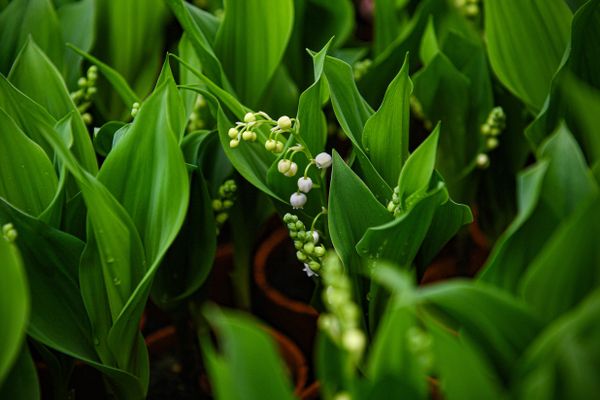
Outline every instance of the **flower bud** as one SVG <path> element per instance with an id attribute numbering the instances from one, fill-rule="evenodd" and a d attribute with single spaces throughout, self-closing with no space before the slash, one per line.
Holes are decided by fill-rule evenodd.
<path id="1" fill-rule="evenodd" d="M 245 141 L 251 141 L 253 137 L 253 132 L 249 131 L 244 131 L 242 135 L 242 139 Z"/>
<path id="2" fill-rule="evenodd" d="M 250 112 L 248 113 L 246 113 L 244 117 L 244 122 L 246 123 L 250 123 L 256 121 L 256 118 L 254 114 Z"/>
<path id="3" fill-rule="evenodd" d="M 287 130 L 291 128 L 292 124 L 292 123 L 291 119 L 287 116 L 283 116 L 279 118 L 277 122 L 278 127 L 282 130 Z"/>
<path id="4" fill-rule="evenodd" d="M 299 261 L 303 261 L 307 260 L 307 256 L 301 251 L 297 251 L 296 254 L 297 258 Z"/>
<path id="5" fill-rule="evenodd" d="M 238 147 L 239 143 L 239 140 L 235 139 L 232 139 L 229 144 L 230 146 L 230 148 L 234 148 Z"/>
<path id="6" fill-rule="evenodd" d="M 284 173 L 284 175 L 288 177 L 292 177 L 296 175 L 298 168 L 297 164 L 295 162 L 291 162 L 290 168 L 289 168 L 287 172 Z"/>
<path id="7" fill-rule="evenodd" d="M 486 169 L 488 166 L 489 168 L 490 161 L 488 155 L 484 153 L 481 153 L 477 155 L 476 162 L 477 167 L 481 169 Z"/>
<path id="8" fill-rule="evenodd" d="M 309 242 L 305 244 L 304 244 L 303 248 L 305 252 L 305 253 L 310 254 L 308 255 L 312 254 L 315 248 L 314 244 L 310 242 Z"/>
<path id="9" fill-rule="evenodd" d="M 310 261 L 308 264 L 311 270 L 315 272 L 317 272 L 320 270 L 321 266 L 319 262 L 315 261 Z"/>
<path id="10" fill-rule="evenodd" d="M 215 219 L 218 224 L 221 224 L 225 223 L 228 218 L 228 214 L 224 212 L 218 214 L 217 215 Z"/>
<path id="11" fill-rule="evenodd" d="M 486 147 L 490 150 L 492 150 L 498 147 L 499 143 L 498 139 L 494 137 L 491 137 L 486 140 Z"/>
<path id="12" fill-rule="evenodd" d="M 296 192 L 291 195 L 290 199 L 290 203 L 294 209 L 302 209 L 305 204 L 306 204 L 307 200 L 307 198 L 305 194 Z"/>
<path id="13" fill-rule="evenodd" d="M 282 142 L 278 141 L 276 143 L 275 152 L 280 153 L 282 152 L 284 148 L 284 144 Z"/>
<path id="14" fill-rule="evenodd" d="M 265 143 L 265 149 L 268 151 L 272 151 L 276 149 L 276 141 L 272 139 L 268 139 Z"/>
<path id="15" fill-rule="evenodd" d="M 218 211 L 219 211 L 223 208 L 223 204 L 221 200 L 217 199 L 216 199 L 212 201 L 212 206 L 213 210 Z"/>
<path id="16" fill-rule="evenodd" d="M 232 200 L 224 200 L 223 203 L 223 207 L 229 209 L 227 208 L 231 208 L 233 205 L 234 204 Z"/>
<path id="17" fill-rule="evenodd" d="M 298 240 L 294 241 L 294 246 L 296 250 L 301 250 L 303 247 L 303 243 L 300 241 L 296 241 Z"/>
<path id="18" fill-rule="evenodd" d="M 286 159 L 283 159 L 278 162 L 278 171 L 283 174 L 284 174 L 290 170 L 292 163 L 291 161 Z"/>
<path id="19" fill-rule="evenodd" d="M 319 242 L 319 235 L 317 231 L 312 231 L 308 233 L 311 235 L 312 235 L 313 243 L 316 244 Z"/>
<path id="20" fill-rule="evenodd" d="M 314 251 L 313 249 L 314 254 L 318 257 L 321 257 L 325 255 L 325 248 L 321 245 L 314 247 Z"/>
<path id="21" fill-rule="evenodd" d="M 92 115 L 89 113 L 84 113 L 82 116 L 82 118 L 83 120 L 86 125 L 91 125 L 93 121 Z"/>
<path id="22" fill-rule="evenodd" d="M 313 183 L 311 178 L 309 177 L 302 177 L 298 179 L 298 189 L 302 192 L 307 193 L 312 189 Z"/>
<path id="23" fill-rule="evenodd" d="M 229 135 L 230 139 L 236 139 L 239 133 L 237 129 L 235 128 L 230 128 L 228 131 L 228 137 Z"/>
<path id="24" fill-rule="evenodd" d="M 323 153 L 319 153 L 315 158 L 315 161 L 318 168 L 322 169 L 324 168 L 328 168 L 332 163 L 332 156 L 325 152 L 321 152 Z"/>
<path id="25" fill-rule="evenodd" d="M 298 220 L 296 220 L 295 224 L 296 230 L 304 230 L 305 227 L 303 222 Z"/>
<path id="26" fill-rule="evenodd" d="M 304 267 L 303 270 L 307 275 L 308 277 L 317 276 L 318 276 L 307 263 L 304 263 Z"/>
<path id="27" fill-rule="evenodd" d="M 79 87 L 85 87 L 87 84 L 87 79 L 83 77 L 81 77 L 79 78 L 77 83 Z"/>
<path id="28" fill-rule="evenodd" d="M 362 331 L 358 329 L 354 328 L 347 331 L 343 334 L 342 341 L 344 348 L 350 352 L 359 353 L 363 350 L 366 343 L 366 338 Z"/>

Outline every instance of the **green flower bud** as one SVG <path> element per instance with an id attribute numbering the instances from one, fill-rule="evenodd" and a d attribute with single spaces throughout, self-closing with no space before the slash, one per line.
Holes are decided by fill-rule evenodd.
<path id="1" fill-rule="evenodd" d="M 326 251 L 324 247 L 321 245 L 314 247 L 314 254 L 318 257 L 322 257 L 324 256 Z"/>
<path id="2" fill-rule="evenodd" d="M 221 224 L 225 223 L 228 218 L 228 214 L 224 212 L 217 214 L 216 218 L 215 218 L 217 223 L 220 224 Z"/>
<path id="3" fill-rule="evenodd" d="M 310 261 L 308 264 L 311 270 L 315 271 L 313 272 L 317 272 L 321 269 L 321 265 L 319 262 L 315 261 Z"/>
<path id="4" fill-rule="evenodd" d="M 315 247 L 313 243 L 309 242 L 305 244 L 303 248 L 304 248 L 305 253 L 311 255 L 315 249 Z"/>
<path id="5" fill-rule="evenodd" d="M 225 207 L 227 209 L 232 207 L 234 203 L 232 200 L 224 200 L 223 203 L 223 207 Z"/>
<path id="6" fill-rule="evenodd" d="M 275 152 L 277 153 L 281 153 L 283 151 L 284 147 L 284 143 L 277 141 L 276 143 Z"/>
<path id="7" fill-rule="evenodd" d="M 246 113 L 244 117 L 244 122 L 246 123 L 250 123 L 256 121 L 256 118 L 254 114 L 250 112 L 248 113 Z"/>
<path id="8" fill-rule="evenodd" d="M 304 230 L 305 227 L 303 222 L 297 220 L 295 223 L 297 231 L 298 230 Z"/>
<path id="9" fill-rule="evenodd" d="M 278 127 L 282 130 L 288 130 L 291 128 L 292 124 L 292 122 L 290 118 L 286 116 L 283 116 L 279 118 L 277 122 Z"/>
<path id="10" fill-rule="evenodd" d="M 297 251 L 296 254 L 298 260 L 302 262 L 306 261 L 307 260 L 307 256 L 301 251 Z"/>
<path id="11" fill-rule="evenodd" d="M 239 131 L 235 128 L 230 128 L 228 132 L 228 137 L 229 135 L 230 139 L 236 139 L 239 133 Z"/>
<path id="12" fill-rule="evenodd" d="M 296 231 L 296 227 L 295 223 L 288 223 L 287 226 L 288 230 L 291 231 Z"/>
<path id="13" fill-rule="evenodd" d="M 240 142 L 236 139 L 232 139 L 229 144 L 230 146 L 230 148 L 234 148 L 238 147 L 239 143 Z"/>
<path id="14" fill-rule="evenodd" d="M 294 246 L 296 250 L 301 250 L 303 247 L 303 242 L 299 241 L 295 240 L 297 241 L 294 241 Z"/>
<path id="15" fill-rule="evenodd" d="M 223 204 L 221 200 L 217 199 L 214 199 L 212 202 L 212 207 L 214 211 L 219 211 L 223 208 Z"/>

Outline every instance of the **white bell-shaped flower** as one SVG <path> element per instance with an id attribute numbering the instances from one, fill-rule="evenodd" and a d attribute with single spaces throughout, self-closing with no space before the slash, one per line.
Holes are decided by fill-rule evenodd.
<path id="1" fill-rule="evenodd" d="M 306 194 L 302 193 L 295 192 L 291 195 L 290 199 L 290 203 L 294 209 L 302 209 L 305 204 L 306 204 L 307 200 Z"/>
<path id="2" fill-rule="evenodd" d="M 299 191 L 306 193 L 307 193 L 312 189 L 313 185 L 312 179 L 309 177 L 302 177 L 298 179 L 298 187 Z"/>
<path id="3" fill-rule="evenodd" d="M 315 158 L 315 162 L 318 168 L 322 169 L 324 168 L 328 168 L 332 163 L 332 159 L 331 155 L 325 152 L 323 152 L 318 154 Z"/>

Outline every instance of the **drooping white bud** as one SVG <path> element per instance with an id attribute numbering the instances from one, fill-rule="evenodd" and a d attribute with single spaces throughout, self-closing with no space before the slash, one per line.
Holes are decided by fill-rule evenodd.
<path id="1" fill-rule="evenodd" d="M 278 127 L 282 130 L 287 130 L 291 128 L 292 124 L 292 123 L 291 119 L 287 116 L 283 116 L 279 118 L 277 122 Z"/>
<path id="2" fill-rule="evenodd" d="M 363 350 L 366 343 L 366 339 L 364 333 L 358 329 L 354 328 L 347 331 L 343 334 L 342 341 L 343 345 L 345 349 L 351 352 L 359 353 Z"/>
<path id="3" fill-rule="evenodd" d="M 272 139 L 268 139 L 265 143 L 265 148 L 267 151 L 271 151 L 275 150 L 276 146 L 276 141 Z"/>
<path id="4" fill-rule="evenodd" d="M 253 132 L 249 131 L 244 131 L 242 135 L 242 139 L 245 141 L 251 141 L 253 137 Z"/>
<path id="5" fill-rule="evenodd" d="M 288 171 L 283 174 L 288 177 L 292 177 L 296 175 L 298 168 L 297 164 L 295 162 L 291 162 L 291 163 L 290 167 Z"/>
<path id="6" fill-rule="evenodd" d="M 244 117 L 244 122 L 247 123 L 253 122 L 256 121 L 256 118 L 254 114 L 250 112 L 248 113 L 246 113 Z"/>
<path id="7" fill-rule="evenodd" d="M 230 139 L 236 139 L 239 133 L 237 129 L 235 128 L 230 128 L 228 131 L 228 137 L 229 135 Z"/>
<path id="8" fill-rule="evenodd" d="M 313 239 L 313 243 L 316 244 L 318 243 L 320 238 L 318 232 L 316 231 L 311 231 L 310 234 L 311 234 Z"/>
<path id="9" fill-rule="evenodd" d="M 481 153 L 477 155 L 476 161 L 477 167 L 481 169 L 485 169 L 488 167 L 489 167 L 490 162 L 489 157 L 488 155 L 484 153 Z"/>
<path id="10" fill-rule="evenodd" d="M 292 164 L 291 160 L 283 159 L 278 162 L 278 171 L 283 174 L 287 173 L 290 169 Z"/>
<path id="11" fill-rule="evenodd" d="M 324 168 L 328 168 L 332 163 L 332 159 L 331 155 L 325 152 L 323 152 L 318 154 L 315 158 L 315 162 L 318 168 L 322 169 Z"/>
<path id="12" fill-rule="evenodd" d="M 306 194 L 302 193 L 295 192 L 291 195 L 290 199 L 290 203 L 294 209 L 302 209 L 305 204 L 306 204 L 307 200 Z"/>
<path id="13" fill-rule="evenodd" d="M 298 179 L 298 189 L 302 192 L 307 193 L 312 189 L 313 183 L 311 178 L 309 177 L 302 177 Z"/>
<path id="14" fill-rule="evenodd" d="M 229 144 L 230 146 L 230 148 L 234 148 L 238 147 L 239 143 L 240 142 L 236 139 L 232 139 Z"/>

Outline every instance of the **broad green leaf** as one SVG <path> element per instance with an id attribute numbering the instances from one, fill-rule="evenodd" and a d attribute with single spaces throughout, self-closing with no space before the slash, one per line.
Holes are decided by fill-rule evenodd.
<path id="1" fill-rule="evenodd" d="M 50 0 L 13 0 L 0 14 L 0 56 L 0 73 L 6 75 L 18 53 L 31 36 L 59 68 L 62 66 L 64 50 L 60 24 L 56 13 Z"/>
<path id="2" fill-rule="evenodd" d="M 434 258 L 446 243 L 455 236 L 460 229 L 465 225 L 473 222 L 473 216 L 469 207 L 463 204 L 458 204 L 450 199 L 436 209 L 428 230 L 422 242 L 416 262 L 418 268 L 423 268 L 429 265 Z"/>
<path id="3" fill-rule="evenodd" d="M 368 228 L 386 223 L 393 218 L 384 206 L 379 203 L 371 191 L 347 165 L 338 154 L 334 151 L 333 160 L 332 175 L 329 196 L 328 223 L 331 241 L 336 251 L 354 283 L 354 287 L 357 292 L 356 298 L 362 303 L 364 299 L 365 289 L 360 278 L 362 266 L 361 258 L 357 252 L 356 245 L 364 235 Z"/>
<path id="4" fill-rule="evenodd" d="M 4 76 L 0 75 L 0 107 L 12 118 L 19 128 L 41 147 L 42 147 L 50 159 L 54 159 L 54 152 L 45 139 L 45 131 L 39 126 L 55 126 L 56 120 L 49 115 L 47 111 L 12 85 Z"/>
<path id="5" fill-rule="evenodd" d="M 0 264 L 2 268 L 0 274 L 0 319 L 2 327 L 0 334 L 0 389 L 15 362 L 19 356 L 19 352 L 24 340 L 30 305 L 27 280 L 22 260 L 16 246 L 7 239 L 0 237 Z M 18 236 L 18 231 L 14 231 Z"/>
<path id="6" fill-rule="evenodd" d="M 197 70 L 201 70 L 201 64 L 188 37 L 188 33 L 184 33 L 179 42 L 177 50 L 179 56 Z M 186 86 L 191 86 L 196 85 L 200 86 L 201 82 L 191 71 L 179 62 L 179 84 Z M 185 115 L 189 115 L 193 112 L 197 97 L 198 97 L 198 93 L 190 90 L 182 90 L 181 93 L 185 108 Z"/>
<path id="7" fill-rule="evenodd" d="M 230 311 L 226 312 L 213 308 L 208 308 L 204 314 L 216 332 L 219 343 L 220 352 L 216 353 L 213 347 L 209 345 L 208 353 L 213 362 L 208 364 L 211 380 L 217 383 L 217 398 L 226 399 L 250 399 L 254 400 L 271 399 L 293 399 L 293 389 L 288 377 L 284 373 L 284 367 L 283 362 L 278 356 L 274 342 L 265 329 L 260 327 L 256 321 L 241 313 Z M 211 343 L 206 337 L 205 344 Z"/>
<path id="8" fill-rule="evenodd" d="M 501 388 L 501 380 L 495 375 L 491 366 L 480 351 L 465 337 L 455 336 L 429 319 L 427 326 L 433 341 L 432 351 L 441 390 L 445 398 L 451 400 L 476 399 L 504 399 L 505 395 Z"/>
<path id="9" fill-rule="evenodd" d="M 600 145 L 595 134 L 594 134 L 600 101 L 597 91 L 600 90 L 600 82 L 596 72 L 600 66 L 600 57 L 595 56 L 599 52 L 598 44 L 600 40 L 600 3 L 596 1 L 589 1 L 574 14 L 571 30 L 571 41 L 560 68 L 554 77 L 548 100 L 534 122 L 526 129 L 526 136 L 534 145 L 538 145 L 547 136 L 565 119 L 570 128 L 582 146 L 589 159 L 596 160 L 600 155 Z"/>
<path id="10" fill-rule="evenodd" d="M 117 363 L 126 370 L 129 353 L 123 351 L 117 352 L 118 361 L 113 360 L 113 355 L 105 346 L 108 332 L 113 322 L 117 319 L 144 272 L 145 262 L 141 240 L 131 218 L 126 211 L 100 181 L 82 169 L 57 136 L 49 135 L 48 140 L 52 145 L 60 160 L 74 177 L 81 191 L 88 210 L 87 242 L 81 257 L 80 270 L 81 293 L 96 336 L 98 351 L 103 362 L 109 364 Z M 68 121 L 60 127 L 64 129 L 69 129 Z"/>
<path id="11" fill-rule="evenodd" d="M 39 146 L 25 135 L 8 114 L 0 107 L 0 155 L 0 196 L 13 206 L 30 215 L 37 217 L 49 206 L 58 188 L 58 183 L 55 171 L 49 158 Z"/>
<path id="12" fill-rule="evenodd" d="M 366 231 L 356 246 L 358 253 L 372 260 L 386 260 L 391 261 L 403 268 L 410 268 L 413 262 L 429 228 L 437 208 L 448 200 L 448 194 L 443 184 L 439 183 L 437 187 L 433 188 L 430 193 L 425 194 L 409 209 L 405 213 L 389 222 L 381 225 L 372 225 Z"/>
<path id="13" fill-rule="evenodd" d="M 480 275 L 480 279 L 514 292 L 527 268 L 539 253 L 561 221 L 566 218 L 597 190 L 596 185 L 586 165 L 581 151 L 567 129 L 563 127 L 547 140 L 540 150 L 540 162 L 518 178 L 518 199 L 519 215 L 498 241 Z"/>
<path id="14" fill-rule="evenodd" d="M 311 153 L 315 156 L 323 150 L 327 139 L 327 129 L 325 116 L 322 109 L 323 82 L 321 78 L 323 70 L 323 65 L 330 43 L 328 43 L 321 51 L 313 56 L 314 83 L 303 92 L 300 96 L 299 101 L 297 118 L 300 122 L 300 135 Z"/>
<path id="15" fill-rule="evenodd" d="M 428 307 L 432 316 L 455 330 L 460 330 L 460 334 L 476 346 L 482 354 L 486 354 L 491 364 L 502 379 L 507 379 L 512 372 L 514 364 L 543 327 L 538 317 L 526 305 L 509 294 L 494 287 L 480 282 L 475 284 L 467 281 L 455 280 L 436 285 L 428 286 L 417 293 L 419 301 Z"/>
<path id="16" fill-rule="evenodd" d="M 38 377 L 36 367 L 26 344 L 25 342 L 19 352 L 19 356 L 6 380 L 2 383 L 0 378 L 0 398 L 19 400 L 35 400 L 40 399 L 40 389 L 38 381 Z"/>
<path id="17" fill-rule="evenodd" d="M 435 56 L 440 50 L 435 31 L 435 27 L 432 18 L 430 18 L 427 24 L 420 47 L 419 52 L 420 58 L 425 65 L 429 64 L 429 63 Z"/>
<path id="18" fill-rule="evenodd" d="M 72 44 L 67 44 L 68 48 L 80 56 L 86 59 L 92 64 L 97 66 L 99 71 L 101 72 L 117 93 L 125 104 L 128 107 L 132 106 L 134 102 L 140 102 L 140 98 L 130 86 L 124 77 L 119 72 L 90 54 Z"/>
<path id="19" fill-rule="evenodd" d="M 399 191 L 398 195 L 400 199 L 402 208 L 406 210 L 409 206 L 408 201 L 412 195 L 417 195 L 426 189 L 431 180 L 435 165 L 440 128 L 439 123 L 434 130 L 427 138 L 408 158 L 399 176 L 398 183 Z"/>
<path id="20" fill-rule="evenodd" d="M 183 0 L 167 0 L 167 3 L 187 35 L 188 39 L 191 43 L 202 66 L 203 73 L 217 86 L 229 89 L 230 85 L 223 71 L 220 60 L 216 56 L 211 44 L 200 27 L 196 24 L 190 9 Z"/>
<path id="21" fill-rule="evenodd" d="M 124 0 L 116 2 L 109 0 L 96 0 L 97 20 L 97 32 L 102 32 L 104 40 L 96 42 L 92 53 L 116 70 L 123 76 L 126 82 L 130 83 L 134 91 L 143 97 L 152 89 L 161 65 L 161 58 L 168 14 L 168 10 L 163 0 Z M 105 86 L 100 85 L 98 95 L 100 100 L 95 104 L 101 104 L 107 107 L 110 116 L 118 116 L 122 110 L 122 106 L 114 92 L 107 91 Z M 125 104 L 128 111 L 131 104 Z"/>
<path id="22" fill-rule="evenodd" d="M 348 39 L 351 35 L 354 28 L 354 8 L 351 1 L 347 0 L 342 0 L 334 2 L 327 0 L 307 0 L 306 14 L 304 17 L 304 36 L 307 42 L 306 48 L 318 48 L 322 46 L 333 37 L 332 47 L 341 47 Z"/>
<path id="23" fill-rule="evenodd" d="M 510 0 L 485 0 L 485 25 L 489 56 L 492 68 L 502 83 L 534 111 L 540 110 L 549 91 L 552 78 L 558 67 L 567 45 L 572 14 L 563 0 L 534 0 L 530 1 Z"/>
<path id="24" fill-rule="evenodd" d="M 28 40 L 25 46 L 20 53 L 11 70 L 8 79 L 13 85 L 47 110 L 52 117 L 58 120 L 74 111 L 73 122 L 73 146 L 72 151 L 76 158 L 87 171 L 93 174 L 97 171 L 97 164 L 92 143 L 84 123 L 69 95 L 69 93 L 60 73 L 48 58 L 36 44 L 33 40 Z"/>
<path id="25" fill-rule="evenodd" d="M 101 127 L 94 133 L 93 144 L 96 151 L 100 156 L 106 157 L 111 150 L 113 146 L 114 139 L 118 131 L 125 126 L 125 123 L 118 121 L 109 121 Z"/>
<path id="26" fill-rule="evenodd" d="M 411 329 L 418 325 L 414 310 L 408 307 L 390 307 L 383 316 L 372 343 L 368 361 L 368 377 L 374 381 L 380 380 L 386 377 L 409 384 L 416 389 L 421 398 L 425 398 L 427 391 L 426 372 L 418 362 L 411 348 L 408 336 Z"/>
<path id="27" fill-rule="evenodd" d="M 356 147 L 362 148 L 362 135 L 364 127 L 368 119 L 373 115 L 373 111 L 360 94 L 353 78 L 353 73 L 351 67 L 344 62 L 328 55 L 325 60 L 323 70 L 329 84 L 331 100 L 336 116 L 343 130 Z"/>
<path id="28" fill-rule="evenodd" d="M 189 155 L 186 159 L 187 163 L 198 167 L 198 169 L 192 172 L 189 205 L 185 221 L 175 240 L 167 252 L 162 262 L 162 266 L 158 269 L 152 290 L 153 299 L 160 306 L 169 306 L 188 297 L 201 287 L 211 270 L 216 250 L 216 228 L 210 194 L 202 166 L 198 161 L 199 154 L 208 142 L 208 132 L 195 132 L 188 135 L 182 146 L 182 150 Z"/>
<path id="29" fill-rule="evenodd" d="M 412 90 L 412 82 L 410 81 L 408 68 L 409 64 L 407 56 L 402 68 L 387 89 L 384 99 L 379 109 L 365 122 L 362 140 L 365 151 L 380 174 L 390 186 L 394 187 L 398 181 L 401 169 L 408 157 L 409 125 L 409 97 Z"/>
<path id="30" fill-rule="evenodd" d="M 479 130 L 467 131 L 467 124 L 469 108 L 469 92 L 470 84 L 469 79 L 454 66 L 447 56 L 442 53 L 438 53 L 423 70 L 414 75 L 414 95 L 421 105 L 426 118 L 431 124 L 441 120 L 442 130 L 439 140 L 438 159 L 437 167 L 446 180 L 451 189 L 455 181 L 463 175 L 464 171 L 475 158 L 480 137 Z"/>
<path id="31" fill-rule="evenodd" d="M 371 190 L 380 202 L 386 202 L 391 199 L 392 190 L 372 164 L 365 153 L 362 144 L 362 135 L 365 124 L 373 112 L 371 108 L 361 96 L 355 84 L 351 67 L 343 61 L 327 56 L 323 64 L 323 73 L 328 82 L 332 105 L 338 121 L 340 125 L 353 144 L 353 149 L 358 161 L 357 167 Z"/>
<path id="32" fill-rule="evenodd" d="M 593 398 L 600 389 L 600 385 L 597 378 L 599 371 L 597 360 L 600 356 L 600 347 L 597 339 L 600 317 L 600 292 L 596 289 L 594 293 L 589 295 L 580 305 L 571 312 L 553 322 L 531 345 L 516 369 L 515 374 L 518 378 L 515 392 L 522 398 L 540 398 L 551 399 L 574 398 Z"/>
<path id="33" fill-rule="evenodd" d="M 82 0 L 82 1 L 66 4 L 62 6 L 58 9 L 58 16 L 63 34 L 63 38 L 66 43 L 71 43 L 84 51 L 90 51 L 95 38 L 95 0 Z M 77 81 L 80 75 L 82 57 L 72 52 L 68 49 L 65 49 L 63 73 L 68 87 L 74 89 L 77 87 Z"/>
<path id="34" fill-rule="evenodd" d="M 219 28 L 215 43 L 215 51 L 222 63 L 224 69 L 240 99 L 253 108 L 259 106 L 258 102 L 282 58 L 290 36 L 293 23 L 293 4 L 291 0 L 224 0 L 225 16 Z"/>
<path id="35" fill-rule="evenodd" d="M 529 267 L 520 284 L 520 291 L 525 299 L 545 321 L 552 321 L 575 306 L 600 285 L 600 256 L 594 238 L 598 237 L 600 225 L 600 202 L 597 194 L 594 199 L 587 204 L 583 204 L 565 223 L 560 226 Z"/>
<path id="36" fill-rule="evenodd" d="M 399 36 L 402 26 L 397 16 L 397 0 L 377 0 L 374 9 L 374 54 L 377 55 L 381 54 Z"/>

